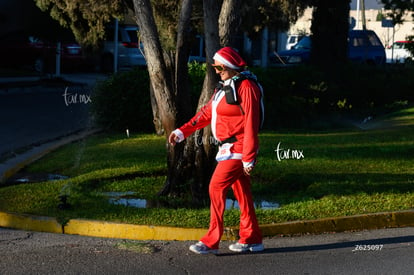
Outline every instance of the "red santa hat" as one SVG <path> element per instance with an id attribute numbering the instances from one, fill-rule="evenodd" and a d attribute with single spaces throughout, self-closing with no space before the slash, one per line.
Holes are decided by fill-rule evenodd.
<path id="1" fill-rule="evenodd" d="M 239 54 L 236 50 L 230 47 L 225 47 L 217 51 L 213 57 L 213 59 L 221 63 L 225 66 L 231 69 L 236 70 L 237 70 L 246 66 L 247 65 L 246 63 Z"/>

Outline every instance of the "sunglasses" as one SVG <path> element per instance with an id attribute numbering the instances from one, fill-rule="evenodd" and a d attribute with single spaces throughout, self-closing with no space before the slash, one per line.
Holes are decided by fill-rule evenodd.
<path id="1" fill-rule="evenodd" d="M 212 67 L 216 70 L 220 72 L 225 70 L 225 68 L 223 66 L 219 65 L 212 65 Z"/>

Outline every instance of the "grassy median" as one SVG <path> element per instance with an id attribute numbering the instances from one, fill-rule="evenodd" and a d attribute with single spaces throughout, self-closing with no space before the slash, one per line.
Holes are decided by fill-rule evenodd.
<path id="1" fill-rule="evenodd" d="M 257 208 L 258 220 L 262 224 L 369 213 L 410 209 L 414 208 L 414 109 L 410 108 L 378 120 L 373 120 L 363 125 L 363 129 L 358 129 L 312 133 L 292 132 L 264 132 L 260 134 L 261 148 L 257 166 L 252 177 L 254 198 L 257 202 L 266 201 L 279 203 L 281 207 L 274 209 Z M 0 210 L 57 217 L 62 221 L 72 218 L 83 218 L 130 223 L 190 227 L 208 227 L 209 209 L 168 208 L 156 207 L 140 208 L 109 203 L 108 192 L 122 192 L 125 198 L 136 198 L 152 201 L 164 183 L 166 172 L 165 138 L 153 135 L 138 134 L 128 137 L 124 134 L 100 134 L 63 147 L 26 168 L 24 172 L 30 174 L 55 174 L 67 176 L 67 179 L 13 185 L 0 188 Z M 239 210 L 230 208 L 225 214 L 226 226 L 238 226 Z M 66 199 L 67 204 L 62 204 L 62 198 Z"/>

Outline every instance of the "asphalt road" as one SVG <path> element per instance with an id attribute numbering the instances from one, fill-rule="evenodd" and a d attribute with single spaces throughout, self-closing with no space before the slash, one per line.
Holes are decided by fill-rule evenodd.
<path id="1" fill-rule="evenodd" d="M 63 78 L 71 83 L 51 83 L 46 84 L 42 82 L 37 83 L 38 78 L 0 78 L 0 159 L 16 155 L 25 149 L 47 142 L 92 126 L 89 112 L 91 103 L 91 94 L 92 88 L 97 81 L 105 76 L 92 74 L 79 74 L 77 75 L 67 75 Z"/>
<path id="2" fill-rule="evenodd" d="M 236 254 L 227 249 L 229 242 L 222 242 L 219 255 L 196 255 L 189 251 L 188 247 L 193 242 L 181 241 L 137 241 L 95 238 L 78 236 L 10 230 L 0 228 L 0 274 L 7 274 L 413 274 L 414 264 L 414 228 L 403 228 L 356 232 L 288 237 L 278 237 L 264 239 L 265 251 L 260 253 Z"/>

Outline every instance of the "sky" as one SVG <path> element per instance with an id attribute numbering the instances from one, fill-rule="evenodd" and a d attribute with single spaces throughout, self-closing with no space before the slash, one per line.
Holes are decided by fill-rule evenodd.
<path id="1" fill-rule="evenodd" d="M 378 9 L 382 8 L 383 5 L 381 4 L 379 4 L 377 3 L 382 1 L 378 0 L 365 0 L 365 9 Z M 358 0 L 352 0 L 351 5 L 351 10 L 356 10 Z"/>

